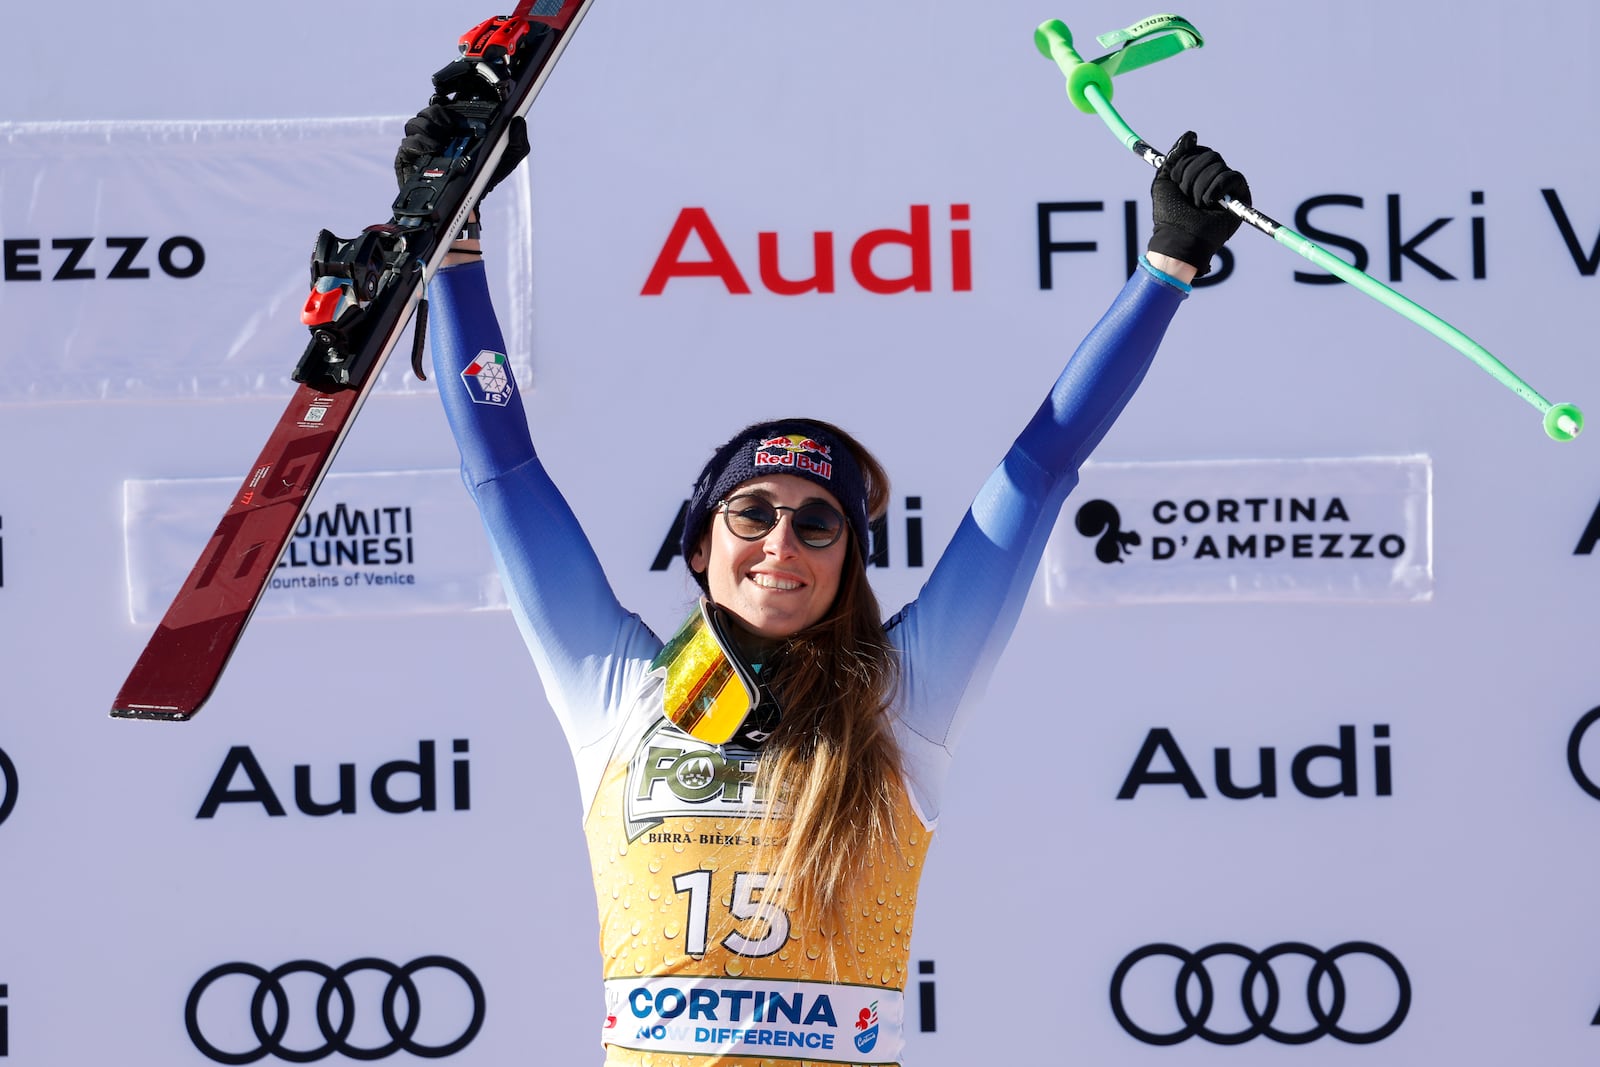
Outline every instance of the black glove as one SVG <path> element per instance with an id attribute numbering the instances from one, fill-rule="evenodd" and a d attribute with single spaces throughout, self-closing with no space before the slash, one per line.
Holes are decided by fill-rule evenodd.
<path id="1" fill-rule="evenodd" d="M 398 184 L 403 187 L 411 177 L 419 160 L 438 154 L 461 129 L 460 123 L 444 104 L 430 104 L 405 124 L 405 135 L 395 155 L 394 166 Z M 527 157 L 529 150 L 525 120 L 518 115 L 510 122 L 503 154 L 484 191 L 485 196 Z"/>
<path id="2" fill-rule="evenodd" d="M 1197 277 L 1208 272 L 1212 258 L 1238 230 L 1242 219 L 1217 204 L 1226 195 L 1247 205 L 1251 203 L 1250 189 L 1243 174 L 1229 168 L 1219 152 L 1197 144 L 1196 134 L 1191 130 L 1180 137 L 1169 152 L 1151 187 L 1154 229 L 1147 246 L 1148 251 L 1167 255 L 1198 268 Z"/>

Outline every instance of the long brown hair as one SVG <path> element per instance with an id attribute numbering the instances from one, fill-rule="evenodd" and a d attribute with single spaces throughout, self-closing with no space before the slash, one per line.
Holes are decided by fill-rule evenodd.
<path id="1" fill-rule="evenodd" d="M 781 722 L 761 746 L 755 793 L 771 799 L 751 833 L 759 838 L 755 867 L 770 874 L 771 895 L 804 921 L 836 921 L 851 889 L 863 878 L 867 866 L 898 843 L 893 806 L 901 780 L 901 760 L 888 716 L 900 682 L 899 661 L 885 634 L 881 610 L 866 575 L 867 547 L 851 532 L 836 599 L 822 620 L 783 641 L 762 672 L 781 709 Z M 867 513 L 874 520 L 886 513 L 890 485 L 884 467 L 852 436 L 829 423 L 813 420 L 854 454 L 867 490 Z"/>

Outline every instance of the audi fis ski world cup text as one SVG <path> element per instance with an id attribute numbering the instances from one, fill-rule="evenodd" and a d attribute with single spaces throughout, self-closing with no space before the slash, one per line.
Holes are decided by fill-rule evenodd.
<path id="1" fill-rule="evenodd" d="M 849 276 L 857 289 L 882 295 L 910 292 L 926 293 L 941 288 L 960 293 L 972 289 L 972 267 L 968 204 L 951 204 L 948 208 L 949 228 L 940 244 L 942 269 L 936 273 L 932 213 L 929 204 L 912 204 L 906 229 L 887 227 L 868 231 L 851 241 L 847 257 Z M 641 295 L 660 296 L 674 279 L 713 278 L 731 294 L 750 294 L 748 241 L 737 244 L 747 260 L 743 269 L 705 208 L 687 207 L 679 212 L 641 288 Z M 836 261 L 836 232 L 824 230 L 811 233 L 808 249 L 787 257 L 780 252 L 780 234 L 766 230 L 755 236 L 755 276 L 764 289 L 779 296 L 838 292 L 840 273 Z"/>
<path id="2" fill-rule="evenodd" d="M 839 293 L 845 287 L 877 295 L 972 291 L 980 280 L 972 244 L 980 219 L 1014 221 L 1015 209 L 981 211 L 971 203 L 951 203 L 936 211 L 932 204 L 914 204 L 884 226 L 853 235 L 828 227 L 801 233 L 782 225 L 749 234 L 717 223 L 708 207 L 690 206 L 678 209 L 644 273 L 641 296 L 660 296 L 681 285 L 716 285 L 730 295 L 751 295 L 757 288 L 781 297 Z M 1428 245 L 1459 222 L 1456 215 L 1436 216 L 1423 223 L 1409 216 L 1400 192 L 1369 199 L 1381 204 L 1381 221 L 1373 222 L 1368 197 L 1345 192 L 1311 195 L 1295 206 L 1293 228 L 1311 240 L 1342 251 L 1355 268 L 1368 272 L 1373 265 L 1372 237 L 1357 237 L 1378 228 L 1382 272 L 1391 284 L 1405 281 L 1407 267 L 1440 281 L 1489 278 L 1489 214 L 1484 192 L 1466 191 L 1466 252 L 1444 240 Z M 1052 290 L 1065 256 L 1101 253 L 1107 245 L 1106 200 L 1044 200 L 1033 204 L 1039 289 Z M 1587 242 L 1577 234 L 1567 200 L 1552 188 L 1538 189 L 1537 200 L 1579 274 L 1588 277 L 1600 270 L 1600 242 Z M 1131 273 L 1144 246 L 1146 223 L 1139 217 L 1140 202 L 1125 199 L 1115 223 L 1124 269 Z M 1217 268 L 1195 282 L 1200 287 L 1222 284 L 1233 274 L 1237 252 L 1224 247 Z M 1294 283 L 1331 286 L 1340 279 L 1320 271 L 1293 270 Z"/>
<path id="3" fill-rule="evenodd" d="M 1489 276 L 1487 199 L 1480 189 L 1466 193 L 1467 205 L 1474 213 L 1469 216 L 1466 255 L 1441 251 L 1442 244 L 1424 251 L 1422 246 L 1451 227 L 1457 216 L 1437 216 L 1421 226 L 1405 212 L 1402 194 L 1390 193 L 1383 196 L 1383 220 L 1376 225 L 1363 214 L 1368 210 L 1368 198 L 1347 192 L 1312 195 L 1295 206 L 1292 228 L 1316 243 L 1345 252 L 1347 261 L 1360 271 L 1371 271 L 1373 254 L 1352 232 L 1370 232 L 1381 225 L 1385 277 L 1391 284 L 1405 281 L 1407 264 L 1438 281 L 1486 280 Z M 1102 216 L 1108 208 L 1099 199 L 1038 202 L 1036 216 L 1039 288 L 1053 289 L 1061 255 L 1099 253 L 1106 226 L 1074 222 L 1081 216 Z M 1566 203 L 1556 189 L 1539 189 L 1540 201 L 1580 276 L 1589 277 L 1600 268 L 1600 242 L 1584 242 L 1576 232 Z M 1120 235 L 1125 270 L 1131 273 L 1144 246 L 1144 230 L 1136 200 L 1121 202 Z M 1232 275 L 1239 252 L 1230 246 L 1221 250 L 1215 270 L 1195 281 L 1198 288 L 1223 284 Z M 1334 285 L 1341 279 L 1320 271 L 1294 270 L 1291 279 L 1300 285 Z"/>

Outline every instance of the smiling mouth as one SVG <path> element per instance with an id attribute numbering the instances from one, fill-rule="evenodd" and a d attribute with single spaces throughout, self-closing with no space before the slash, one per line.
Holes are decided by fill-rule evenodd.
<path id="1" fill-rule="evenodd" d="M 750 577 L 753 582 L 762 588 L 783 591 L 788 591 L 799 589 L 802 583 L 795 581 L 762 574 L 752 574 Z"/>

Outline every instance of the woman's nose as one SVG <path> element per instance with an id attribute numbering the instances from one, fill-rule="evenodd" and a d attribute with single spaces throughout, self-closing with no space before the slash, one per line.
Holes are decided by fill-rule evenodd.
<path id="1" fill-rule="evenodd" d="M 778 520 L 762 541 L 767 555 L 783 557 L 797 555 L 799 548 L 798 537 L 795 532 L 792 512 L 779 511 Z"/>

